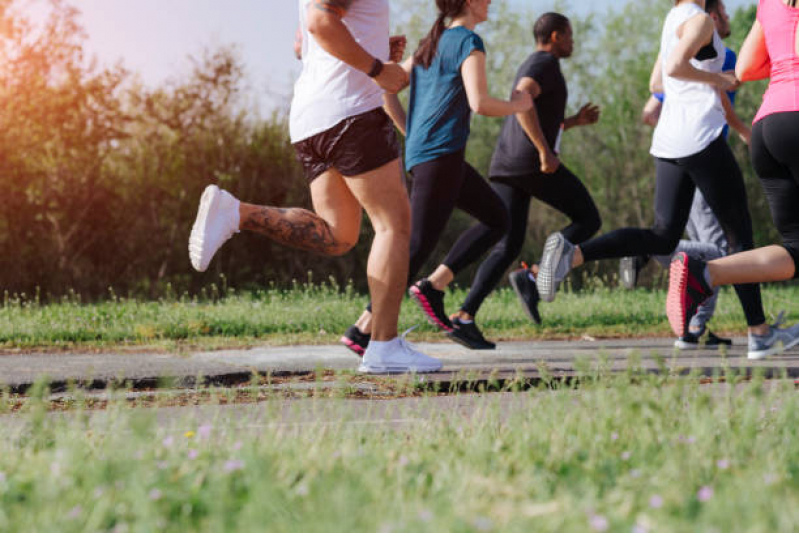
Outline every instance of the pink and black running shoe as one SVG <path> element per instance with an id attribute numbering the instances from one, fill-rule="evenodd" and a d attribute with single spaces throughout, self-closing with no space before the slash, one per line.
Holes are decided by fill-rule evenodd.
<path id="1" fill-rule="evenodd" d="M 669 276 L 669 285 L 666 306 L 666 310 L 670 325 L 676 336 L 682 337 L 687 335 L 690 320 L 696 313 L 700 305 L 708 298 L 713 295 L 713 290 L 707 283 L 704 275 L 706 263 L 700 260 L 692 259 L 684 252 L 676 253 L 671 262 Z"/>
<path id="2" fill-rule="evenodd" d="M 409 292 L 410 297 L 417 303 L 427 319 L 431 324 L 448 333 L 453 331 L 453 326 L 449 318 L 445 313 L 444 304 L 445 293 L 434 288 L 431 282 L 425 278 L 419 281 L 410 287 Z"/>
<path id="3" fill-rule="evenodd" d="M 346 347 L 360 357 L 363 357 L 366 350 L 371 339 L 371 335 L 369 334 L 362 333 L 357 326 L 353 325 L 347 329 L 343 336 L 340 338 L 340 342 Z"/>

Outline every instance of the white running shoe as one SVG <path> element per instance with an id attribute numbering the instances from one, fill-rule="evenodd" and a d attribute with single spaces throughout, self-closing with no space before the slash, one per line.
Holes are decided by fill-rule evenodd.
<path id="1" fill-rule="evenodd" d="M 212 259 L 221 246 L 235 234 L 239 232 L 240 217 L 239 212 L 240 201 L 226 191 L 220 189 L 215 185 L 210 185 L 205 190 L 201 198 L 196 219 L 192 229 L 189 241 L 189 254 L 192 266 L 198 271 L 203 272 L 207 269 Z"/>
<path id="2" fill-rule="evenodd" d="M 405 334 L 401 337 L 397 337 L 390 341 L 382 342 L 371 341 L 364 355 L 358 370 L 362 373 L 375 374 L 393 374 L 414 372 L 419 373 L 435 372 L 441 369 L 442 363 L 437 359 L 425 355 L 418 351 L 409 343 L 405 339 Z"/>
<path id="3" fill-rule="evenodd" d="M 787 350 L 799 344 L 799 323 L 789 328 L 780 328 L 784 320 L 784 312 L 781 312 L 774 324 L 769 326 L 769 334 L 761 336 L 749 334 L 749 342 L 748 359 L 753 360 L 762 359 L 771 355 L 777 354 Z"/>
<path id="4" fill-rule="evenodd" d="M 575 248 L 561 233 L 557 232 L 549 235 L 545 243 L 544 251 L 539 264 L 539 270 L 536 280 L 536 286 L 542 300 L 546 302 L 554 302 L 557 287 L 566 277 L 570 271 Z"/>

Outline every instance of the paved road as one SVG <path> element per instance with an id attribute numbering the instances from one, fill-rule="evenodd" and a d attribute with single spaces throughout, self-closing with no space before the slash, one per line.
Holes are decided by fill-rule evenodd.
<path id="1" fill-rule="evenodd" d="M 282 375 L 300 374 L 322 369 L 344 370 L 357 368 L 358 359 L 341 346 L 329 346 L 306 346 L 262 347 L 245 350 L 227 350 L 186 354 L 152 353 L 88 353 L 12 354 L 0 355 L 0 386 L 23 390 L 45 374 L 55 384 L 62 385 L 70 381 L 78 381 L 99 387 L 112 380 L 129 380 L 136 387 L 151 387 L 165 378 L 172 378 L 189 385 L 198 377 L 217 383 L 242 383 L 254 372 Z M 450 383 L 454 376 L 485 377 L 493 373 L 499 377 L 511 377 L 520 373 L 532 378 L 539 377 L 545 372 L 557 377 L 572 375 L 585 364 L 603 364 L 611 370 L 619 371 L 627 368 L 630 361 L 640 358 L 640 366 L 650 371 L 674 370 L 683 371 L 695 370 L 711 376 L 725 366 L 747 372 L 758 367 L 769 375 L 787 373 L 790 377 L 799 378 L 799 348 L 765 361 L 748 361 L 745 356 L 745 339 L 739 338 L 726 356 L 714 351 L 702 350 L 679 352 L 673 349 L 671 339 L 631 339 L 587 341 L 504 342 L 495 351 L 471 351 L 451 343 L 420 343 L 417 348 L 444 361 L 444 369 L 428 379 Z"/>

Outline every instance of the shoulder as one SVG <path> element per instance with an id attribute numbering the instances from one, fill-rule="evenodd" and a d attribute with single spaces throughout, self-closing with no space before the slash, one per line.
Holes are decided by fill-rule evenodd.
<path id="1" fill-rule="evenodd" d="M 451 29 L 445 32 L 451 34 L 453 40 L 462 46 L 470 46 L 480 50 L 484 50 L 484 43 L 481 37 L 473 31 L 461 26 Z"/>

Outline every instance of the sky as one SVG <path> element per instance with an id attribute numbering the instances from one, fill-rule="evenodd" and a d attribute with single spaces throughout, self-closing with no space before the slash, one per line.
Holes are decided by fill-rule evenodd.
<path id="1" fill-rule="evenodd" d="M 88 35 L 87 51 L 102 64 L 112 64 L 121 60 L 124 66 L 138 73 L 146 84 L 156 85 L 172 77 L 179 77 L 189 71 L 188 56 L 199 56 L 205 48 L 234 44 L 248 74 L 248 86 L 254 100 L 263 114 L 289 103 L 293 81 L 300 71 L 300 64 L 293 56 L 293 42 L 298 19 L 298 0 L 67 0 L 81 12 L 81 22 Z M 587 2 L 577 0 L 569 4 L 580 14 L 592 9 L 602 12 L 621 0 L 594 0 Z M 528 6 L 536 11 L 550 10 L 555 2 L 548 0 L 510 0 L 515 4 Z M 29 0 L 33 17 L 41 16 L 45 0 Z M 755 0 L 726 0 L 730 11 L 742 6 L 753 4 Z"/>

